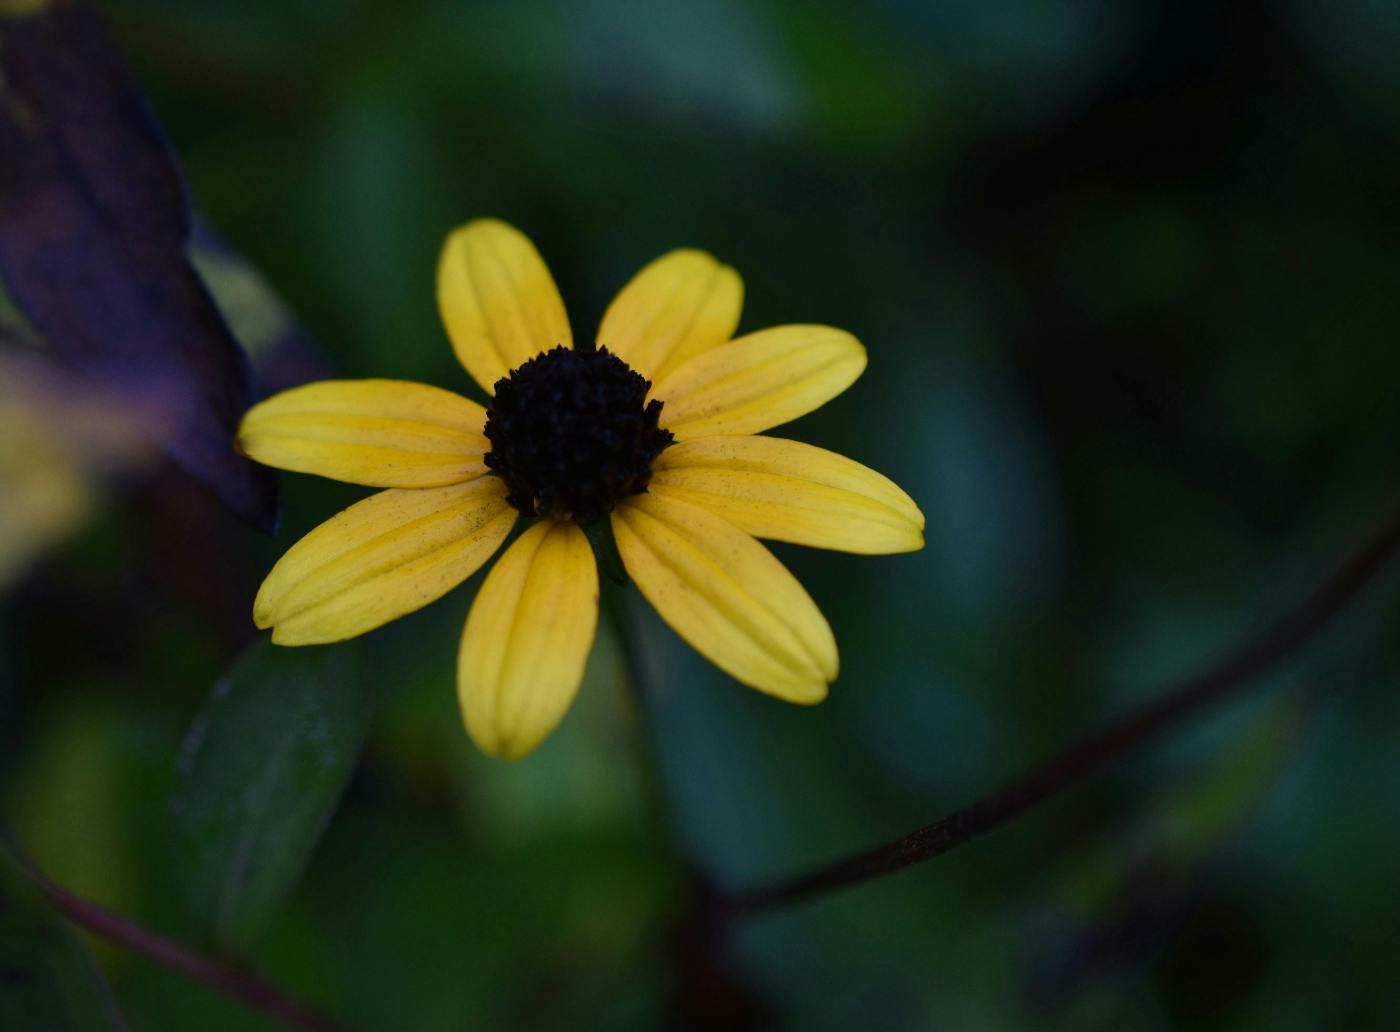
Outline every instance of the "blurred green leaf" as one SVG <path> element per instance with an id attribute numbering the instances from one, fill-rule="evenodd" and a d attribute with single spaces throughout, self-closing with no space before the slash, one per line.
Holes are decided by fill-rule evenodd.
<path id="1" fill-rule="evenodd" d="M 138 905 L 138 864 L 129 815 L 133 793 L 130 763 L 140 745 L 132 741 L 129 711 L 104 700 L 85 699 L 54 710 L 28 731 L 24 765 L 17 783 L 24 785 L 6 809 L 7 819 L 34 864 L 65 888 L 117 909 L 135 909 Z"/>
<path id="2" fill-rule="evenodd" d="M 268 926 L 300 876 L 341 795 L 360 752 L 372 706 L 355 645 L 294 649 L 275 647 L 265 639 L 253 647 L 215 687 L 206 708 L 193 723 L 183 748 L 173 810 L 191 907 L 207 932 L 222 947 L 245 950 Z"/>
<path id="3" fill-rule="evenodd" d="M 1231 736 L 1218 755 L 1165 792 L 1154 804 L 1136 811 L 1111 834 L 1073 852 L 1060 867 L 1055 901 L 1035 916 L 1039 934 L 1031 937 L 1028 991 L 1038 1002 L 1082 1007 L 1098 1005 L 1097 991 L 1113 991 L 1116 976 L 1132 973 L 1158 953 L 1190 916 L 1222 854 L 1241 834 L 1297 750 L 1309 711 L 1296 695 L 1287 695 L 1247 719 Z"/>
<path id="4" fill-rule="evenodd" d="M 0 833 L 0 1029 L 42 1029 L 48 1032 L 95 1029 L 123 1029 L 124 1024 L 92 959 L 67 923 L 52 910 L 27 875 L 24 863 L 5 836 Z"/>

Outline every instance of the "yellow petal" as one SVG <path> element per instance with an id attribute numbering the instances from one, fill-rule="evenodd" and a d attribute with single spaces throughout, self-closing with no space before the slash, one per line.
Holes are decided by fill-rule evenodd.
<path id="1" fill-rule="evenodd" d="M 852 335 L 838 329 L 813 325 L 791 325 L 756 332 L 717 347 L 687 361 L 655 385 L 649 396 L 663 400 L 660 422 L 680 439 L 723 434 L 751 434 L 787 422 L 815 409 L 846 389 L 865 370 L 866 350 Z"/>
<path id="2" fill-rule="evenodd" d="M 559 724 L 577 692 L 596 629 L 598 610 L 598 578 L 592 550 L 583 532 L 571 522 L 540 521 L 519 538 L 490 571 L 470 611 L 462 638 L 458 669 L 459 698 L 468 733 L 487 754 L 516 760 L 536 748 Z"/>
<path id="3" fill-rule="evenodd" d="M 924 517 L 910 497 L 888 478 L 843 456 L 799 442 L 759 436 L 718 436 L 680 442 L 663 451 L 654 463 L 650 491 L 701 506 L 756 537 L 861 554 L 883 554 L 913 551 L 923 547 Z"/>
<path id="4" fill-rule="evenodd" d="M 837 648 L 829 625 L 802 586 L 771 553 L 748 534 L 703 509 L 658 492 L 634 496 L 612 513 L 612 524 L 617 545 L 628 574 L 665 621 L 696 650 L 739 681 L 790 702 L 811 704 L 823 699 L 838 670 Z"/>
<path id="5" fill-rule="evenodd" d="M 598 344 L 607 348 L 649 379 L 657 379 L 691 357 L 730 340 L 739 321 L 744 289 L 737 272 L 704 252 L 685 248 L 670 252 L 647 265 L 620 292 L 605 313 L 597 338 Z"/>
<path id="6" fill-rule="evenodd" d="M 321 381 L 282 392 L 254 406 L 244 416 L 238 434 L 238 447 L 248 456 L 266 465 L 368 486 L 412 488 L 440 486 L 467 481 L 486 473 L 483 456 L 490 446 L 483 434 L 485 411 L 480 405 L 452 392 L 424 384 L 379 379 L 347 381 Z"/>
<path id="7" fill-rule="evenodd" d="M 438 303 L 446 329 L 461 363 L 489 394 L 497 380 L 536 354 L 560 345 L 572 346 L 572 337 L 565 309 L 549 270 L 530 240 L 510 225 L 495 219 L 477 219 L 449 234 L 440 256 L 437 278 Z"/>
<path id="8" fill-rule="evenodd" d="M 35 15 L 45 10 L 49 5 L 49 0 L 0 0 L 0 17 L 13 18 Z"/>
<path id="9" fill-rule="evenodd" d="M 307 534 L 280 559 L 263 583 L 254 604 L 254 619 L 259 627 L 273 627 L 273 641 L 287 646 L 339 641 L 366 632 L 436 600 L 476 571 L 503 542 L 518 514 L 504 499 L 505 486 L 492 476 L 444 488 L 386 490 L 357 503 Z"/>

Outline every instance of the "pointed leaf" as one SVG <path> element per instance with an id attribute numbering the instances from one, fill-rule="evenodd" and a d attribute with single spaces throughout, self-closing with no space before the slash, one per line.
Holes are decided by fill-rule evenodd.
<path id="1" fill-rule="evenodd" d="M 242 950 L 267 928 L 299 877 L 339 801 L 363 743 L 371 707 L 355 644 L 321 648 L 283 649 L 264 640 L 255 645 L 215 687 L 206 708 L 193 723 L 183 748 L 173 810 L 188 898 L 197 919 L 215 942 L 229 949 Z"/>

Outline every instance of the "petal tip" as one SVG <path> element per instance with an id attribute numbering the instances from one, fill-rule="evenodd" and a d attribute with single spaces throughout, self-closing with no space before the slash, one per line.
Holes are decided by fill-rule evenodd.
<path id="1" fill-rule="evenodd" d="M 274 603 L 269 597 L 267 590 L 266 581 L 255 597 L 252 609 L 252 615 L 255 626 L 262 630 L 266 630 L 272 627 L 277 622 Z"/>
<path id="2" fill-rule="evenodd" d="M 655 260 L 652 264 L 659 264 L 667 260 L 699 262 L 711 267 L 718 267 L 721 263 L 709 252 L 700 248 L 684 246 L 673 249 Z"/>
<path id="3" fill-rule="evenodd" d="M 484 718 L 485 714 L 470 711 L 463 687 L 459 681 L 459 698 L 463 721 L 468 736 L 483 754 L 510 763 L 518 762 L 533 753 L 557 728 L 564 714 L 560 714 L 560 719 L 547 725 L 528 729 L 503 730 L 495 720 Z"/>
<path id="4" fill-rule="evenodd" d="M 813 707 L 825 701 L 829 695 L 830 684 L 834 679 L 834 674 L 830 681 L 826 680 L 817 680 L 809 681 L 787 687 L 782 693 L 772 693 L 778 698 L 791 704 L 806 707 Z"/>
<path id="5" fill-rule="evenodd" d="M 907 534 L 898 540 L 892 541 L 887 548 L 871 553 L 874 554 L 909 554 L 918 552 L 924 549 L 927 544 L 921 523 L 917 525 L 911 522 L 909 526 Z"/>
<path id="6" fill-rule="evenodd" d="M 449 231 L 445 239 L 446 244 L 476 233 L 505 231 L 510 232 L 519 232 L 513 226 L 494 216 L 478 216 L 461 223 Z"/>
<path id="7" fill-rule="evenodd" d="M 489 757 L 509 763 L 515 763 L 523 759 L 535 750 L 542 741 L 529 742 L 496 736 L 488 736 L 473 729 L 469 722 L 467 726 L 468 735 L 481 752 Z"/>

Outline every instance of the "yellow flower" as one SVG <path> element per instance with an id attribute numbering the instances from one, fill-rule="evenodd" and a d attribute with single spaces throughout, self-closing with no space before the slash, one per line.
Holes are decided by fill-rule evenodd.
<path id="1" fill-rule="evenodd" d="M 584 526 L 608 516 L 625 571 L 666 622 L 693 647 L 737 680 L 792 703 L 817 703 L 838 674 L 837 648 L 827 621 L 795 578 L 756 537 L 870 555 L 922 548 L 923 515 L 891 480 L 840 455 L 759 433 L 814 410 L 851 385 L 867 364 L 863 346 L 846 332 L 818 325 L 786 325 L 733 339 L 744 293 L 738 273 L 699 250 L 673 250 L 639 272 L 608 307 L 594 345 L 575 346 L 562 301 L 545 263 L 527 237 L 500 221 L 483 218 L 449 235 L 438 266 L 438 301 L 453 347 L 468 372 L 492 398 L 489 408 L 438 387 L 393 380 L 325 381 L 286 391 L 250 409 L 238 433 L 241 450 L 264 464 L 387 489 L 350 507 L 296 543 L 271 570 L 254 603 L 254 620 L 284 646 L 324 643 L 357 636 L 434 601 L 473 573 L 502 545 L 520 515 L 536 518 L 487 575 L 468 616 L 459 653 L 458 694 L 468 732 L 485 752 L 515 760 L 533 750 L 561 721 L 580 685 L 598 619 L 598 574 Z"/>

